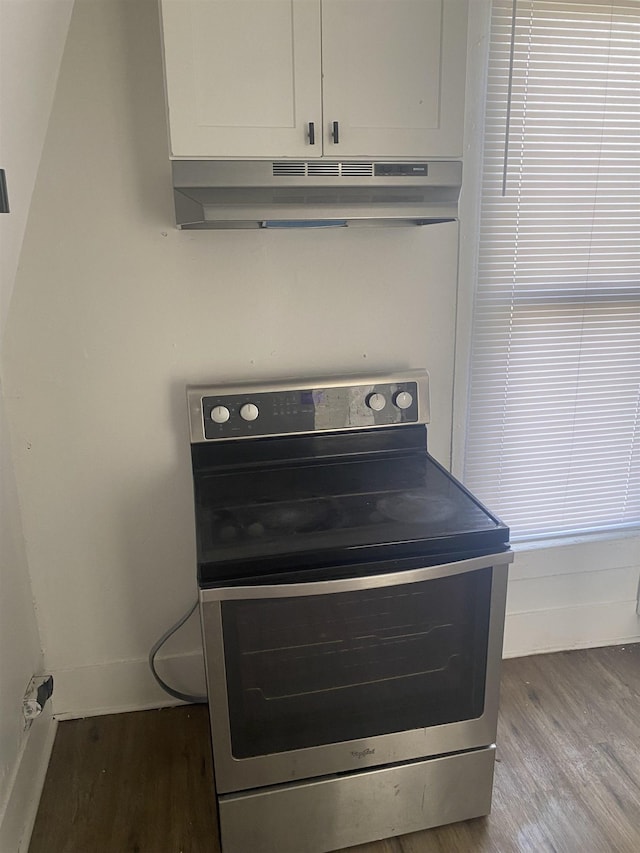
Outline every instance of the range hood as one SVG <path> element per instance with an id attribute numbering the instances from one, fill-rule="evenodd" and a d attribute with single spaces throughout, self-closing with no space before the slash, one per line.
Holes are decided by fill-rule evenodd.
<path id="1" fill-rule="evenodd" d="M 301 160 L 265 161 L 174 160 L 172 164 L 176 219 L 179 228 L 186 229 L 383 225 L 426 225 L 456 219 L 463 165 L 458 161 L 351 161 Z"/>

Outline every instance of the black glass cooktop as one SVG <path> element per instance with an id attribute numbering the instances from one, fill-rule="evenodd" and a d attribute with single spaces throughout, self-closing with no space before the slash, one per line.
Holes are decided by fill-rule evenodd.
<path id="1" fill-rule="evenodd" d="M 202 470 L 194 471 L 198 560 L 201 583 L 239 574 L 243 575 L 369 561 L 463 553 L 467 556 L 506 550 L 509 530 L 435 461 L 425 450 L 424 427 L 410 427 L 411 440 L 399 447 L 390 447 L 382 435 L 369 438 L 366 446 L 340 445 L 346 452 L 334 455 L 338 443 L 329 439 L 319 442 L 295 443 L 288 449 L 293 458 L 284 461 L 272 447 L 265 447 L 266 458 L 252 461 L 221 457 L 215 465 L 202 465 Z M 251 448 L 242 448 L 242 454 L 251 453 Z"/>

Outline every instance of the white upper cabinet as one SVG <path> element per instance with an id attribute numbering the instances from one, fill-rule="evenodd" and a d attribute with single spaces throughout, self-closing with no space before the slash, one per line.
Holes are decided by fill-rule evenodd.
<path id="1" fill-rule="evenodd" d="M 467 0 L 161 0 L 167 96 L 172 156 L 178 158 L 316 158 L 457 157 L 462 155 L 467 17 Z"/>
<path id="2" fill-rule="evenodd" d="M 320 156 L 321 152 L 320 0 L 161 0 L 165 71 L 171 147 L 173 157 L 223 158 L 298 157 Z M 316 141 L 312 146 L 309 139 L 309 123 L 313 123 Z"/>
<path id="3" fill-rule="evenodd" d="M 467 17 L 466 3 L 455 0 L 322 0 L 322 48 L 324 119 L 329 143 L 323 152 L 329 156 L 401 157 L 454 157 L 462 155 Z M 338 123 L 338 144 L 334 143 L 328 132 Z"/>

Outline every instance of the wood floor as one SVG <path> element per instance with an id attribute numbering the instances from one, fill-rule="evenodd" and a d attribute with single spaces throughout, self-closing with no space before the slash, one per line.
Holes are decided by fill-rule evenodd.
<path id="1" fill-rule="evenodd" d="M 509 660 L 504 663 L 493 811 L 489 817 L 352 848 L 349 853 L 567 853 L 640 853 L 640 644 Z M 206 707 L 185 706 L 171 709 L 91 718 L 60 723 L 29 853 L 217 853 L 215 816 L 210 794 L 212 784 Z"/>

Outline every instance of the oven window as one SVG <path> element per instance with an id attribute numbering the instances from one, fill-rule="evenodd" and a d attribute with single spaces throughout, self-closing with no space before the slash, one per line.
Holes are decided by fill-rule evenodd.
<path id="1" fill-rule="evenodd" d="M 222 613 L 232 746 L 235 758 L 244 758 L 476 718 L 483 713 L 492 570 L 488 568 L 450 577 L 394 587 L 306 597 L 222 602 Z"/>

